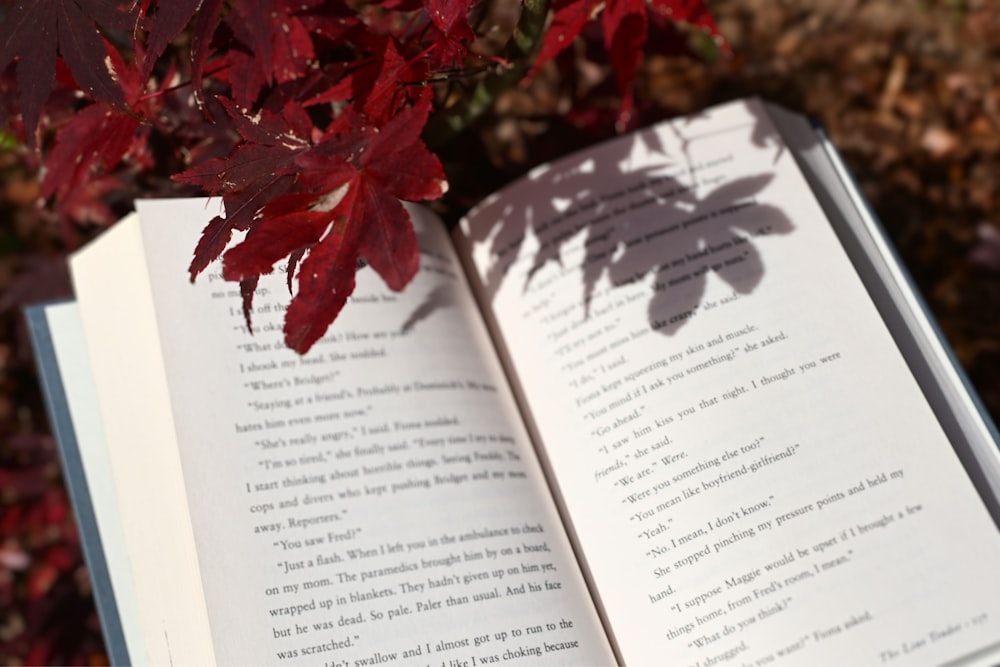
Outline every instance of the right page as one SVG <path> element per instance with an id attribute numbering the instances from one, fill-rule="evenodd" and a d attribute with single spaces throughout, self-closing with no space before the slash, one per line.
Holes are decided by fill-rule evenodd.
<path id="1" fill-rule="evenodd" d="M 721 665 L 818 664 L 930 664 L 984 656 L 1000 635 L 1000 536 L 790 154 L 758 102 L 741 102 L 616 140 L 543 168 L 478 206 L 463 223 L 461 240 L 479 278 L 481 298 L 521 387 L 522 398 L 621 655 L 627 664 Z"/>

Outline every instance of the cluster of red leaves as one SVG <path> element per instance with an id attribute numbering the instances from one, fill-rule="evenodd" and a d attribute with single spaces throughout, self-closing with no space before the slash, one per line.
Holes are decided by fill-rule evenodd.
<path id="1" fill-rule="evenodd" d="M 588 23 L 599 20 L 603 31 L 603 39 L 608 58 L 616 76 L 621 104 L 618 121 L 619 130 L 627 125 L 633 105 L 632 83 L 642 59 L 650 24 L 662 30 L 669 23 L 684 22 L 705 30 L 724 51 L 729 49 L 702 0 L 592 0 L 554 0 L 554 19 L 531 71 L 532 74 L 570 45 Z"/>
<path id="2" fill-rule="evenodd" d="M 290 291 L 297 268 L 298 286 L 285 318 L 287 345 L 303 353 L 323 334 L 352 293 L 358 260 L 365 259 L 392 289 L 401 290 L 418 270 L 419 255 L 410 219 L 400 202 L 439 198 L 447 188 L 444 169 L 421 137 L 431 112 L 446 113 L 456 95 L 435 82 L 453 80 L 470 71 L 511 67 L 503 53 L 485 53 L 477 36 L 489 4 L 475 0 L 394 0 L 345 2 L 330 0 L 19 0 L 0 5 L 0 125 L 46 151 L 42 196 L 54 204 L 67 235 L 80 220 L 110 224 L 117 214 L 109 204 L 119 192 L 163 194 L 151 185 L 151 173 L 175 174 L 175 187 L 192 186 L 222 198 L 226 214 L 211 221 L 196 248 L 190 269 L 192 278 L 221 255 L 225 278 L 240 282 L 248 320 L 257 279 L 287 257 Z M 541 39 L 532 73 L 567 48 L 588 24 L 599 28 L 623 101 L 618 121 L 624 128 L 629 118 L 632 85 L 651 26 L 682 20 L 719 37 L 702 0 L 554 0 L 550 26 Z M 229 247 L 236 231 L 246 233 L 239 244 Z"/>

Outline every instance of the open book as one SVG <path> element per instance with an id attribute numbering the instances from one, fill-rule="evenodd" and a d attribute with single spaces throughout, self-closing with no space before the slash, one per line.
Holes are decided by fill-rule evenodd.
<path id="1" fill-rule="evenodd" d="M 362 666 L 389 663 L 468 667 L 493 663 L 658 665 L 923 664 L 996 660 L 1000 632 L 1000 461 L 996 439 L 835 153 L 813 126 L 788 112 L 749 100 L 617 139 L 536 170 L 471 211 L 452 236 L 425 209 L 412 209 L 422 248 L 422 269 L 404 293 L 389 293 L 370 269 L 361 269 L 355 294 L 328 334 L 300 359 L 280 342 L 286 278 L 279 270 L 257 292 L 252 336 L 243 324 L 238 288 L 210 272 L 190 286 L 184 271 L 200 231 L 221 206 L 205 199 L 141 201 L 135 213 L 71 259 L 78 301 L 35 312 L 44 365 L 58 364 L 70 419 L 94 513 L 88 541 L 100 545 L 102 611 L 133 663 Z"/>

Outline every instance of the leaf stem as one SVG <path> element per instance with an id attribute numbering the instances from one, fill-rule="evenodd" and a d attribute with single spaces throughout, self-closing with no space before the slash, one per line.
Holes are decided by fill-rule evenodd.
<path id="1" fill-rule="evenodd" d="M 145 101 L 170 93 L 190 85 L 194 82 L 191 80 L 187 80 L 169 87 L 148 93 L 139 97 L 137 101 Z M 224 65 L 205 73 L 204 77 L 209 77 L 230 67 L 229 65 Z"/>

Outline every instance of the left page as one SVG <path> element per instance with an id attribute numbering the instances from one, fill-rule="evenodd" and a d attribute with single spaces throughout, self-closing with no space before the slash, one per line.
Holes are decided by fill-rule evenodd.
<path id="1" fill-rule="evenodd" d="M 169 416 L 183 483 L 183 497 L 122 498 L 123 505 L 167 503 L 186 508 L 196 557 L 160 573 L 169 581 L 175 572 L 197 577 L 210 634 L 211 654 L 184 654 L 188 630 L 178 625 L 146 632 L 163 634 L 167 659 L 210 659 L 222 664 L 380 664 L 386 662 L 457 665 L 543 659 L 548 663 L 610 663 L 614 659 L 577 567 L 523 427 L 442 227 L 419 211 L 414 215 L 422 250 L 422 270 L 404 293 L 390 293 L 370 268 L 361 269 L 353 299 L 331 330 L 303 358 L 284 348 L 280 326 L 288 295 L 283 271 L 261 281 L 254 304 L 254 335 L 245 330 L 237 286 L 221 280 L 214 265 L 191 286 L 184 271 L 201 229 L 219 208 L 203 199 L 139 202 L 140 226 Z M 75 274 L 90 346 L 128 345 L 123 317 L 112 286 Z M 122 415 L 113 405 L 143 388 L 104 383 L 95 371 L 105 419 L 142 421 L 142 414 Z M 136 487 L 132 470 L 115 466 L 116 485 Z M 169 552 L 169 532 L 157 546 Z M 116 446 L 142 449 L 142 440 Z"/>

